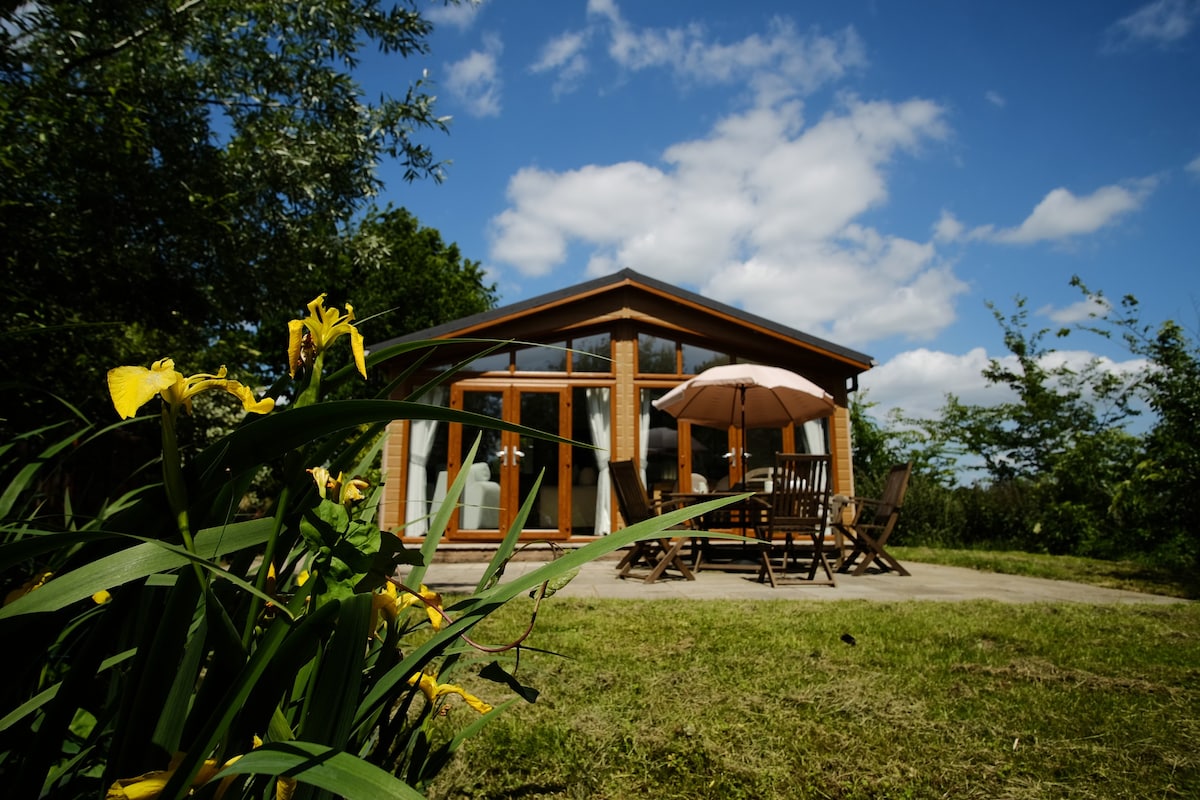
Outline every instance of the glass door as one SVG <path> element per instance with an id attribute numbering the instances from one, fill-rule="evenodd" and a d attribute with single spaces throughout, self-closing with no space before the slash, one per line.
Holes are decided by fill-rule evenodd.
<path id="1" fill-rule="evenodd" d="M 463 469 L 469 470 L 459 512 L 452 520 L 448 536 L 462 540 L 483 540 L 499 538 L 510 527 L 523 501 L 533 490 L 536 479 L 544 471 L 540 488 L 522 532 L 522 538 L 543 539 L 565 538 L 569 535 L 570 493 L 566 494 L 567 509 L 564 514 L 558 486 L 570 484 L 570 446 L 512 432 L 456 423 L 450 428 L 449 471 L 453 476 Z M 460 386 L 455 388 L 451 401 L 452 407 L 563 436 L 569 435 L 569 395 L 565 387 L 536 387 L 514 386 L 478 389 Z M 466 461 L 476 437 L 481 438 L 472 463 Z"/>

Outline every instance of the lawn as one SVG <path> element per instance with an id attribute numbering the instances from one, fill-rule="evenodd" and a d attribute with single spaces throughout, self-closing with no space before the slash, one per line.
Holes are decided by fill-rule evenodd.
<path id="1" fill-rule="evenodd" d="M 1113 561 L 1071 556 L 1060 556 L 1012 551 L 949 549 L 921 547 L 889 547 L 889 551 L 902 562 L 913 561 L 970 568 L 1000 573 L 1080 582 L 1103 587 L 1194 599 L 1200 599 L 1200 579 L 1194 569 L 1170 568 L 1133 561 Z"/>
<path id="2" fill-rule="evenodd" d="M 429 791 L 432 798 L 1161 798 L 1200 796 L 1200 607 L 1193 603 L 1165 606 L 1006 605 L 992 602 L 940 603 L 636 601 L 553 599 L 544 606 L 529 645 L 568 656 L 523 652 L 517 674 L 521 681 L 543 690 L 537 704 L 513 706 L 468 745 Z M 511 610 L 476 633 L 475 639 L 499 643 L 528 622 Z M 471 680 L 470 687 L 494 701 L 507 695 L 497 684 Z M 457 706 L 439 725 L 463 726 L 474 713 Z"/>

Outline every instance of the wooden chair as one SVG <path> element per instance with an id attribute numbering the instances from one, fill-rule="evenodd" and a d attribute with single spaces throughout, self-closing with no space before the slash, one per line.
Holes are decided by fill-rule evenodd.
<path id="1" fill-rule="evenodd" d="M 694 580 L 694 575 L 684 562 L 681 553 L 682 546 L 689 540 L 688 536 L 657 538 L 637 541 L 617 565 L 619 577 L 625 578 L 633 568 L 646 567 L 650 570 L 643 582 L 654 583 L 667 569 L 672 569 L 688 580 Z M 635 462 L 628 460 L 610 462 L 609 469 L 617 499 L 619 511 L 626 525 L 632 525 L 657 516 L 661 509 L 674 503 L 653 503 L 648 496 Z M 677 525 L 667 530 L 687 530 L 685 525 Z"/>
<path id="2" fill-rule="evenodd" d="M 837 570 L 844 573 L 853 569 L 853 575 L 862 575 L 873 562 L 877 562 L 882 571 L 892 570 L 903 576 L 911 575 L 899 562 L 886 551 L 885 547 L 899 517 L 911 472 L 912 463 L 894 465 L 888 473 L 881 498 L 875 499 L 851 497 L 850 502 L 854 509 L 852 521 L 846 523 L 836 519 L 833 524 L 844 537 L 848 548 Z M 862 561 L 854 565 L 861 556 Z"/>
<path id="3" fill-rule="evenodd" d="M 836 582 L 827 557 L 826 536 L 831 490 L 830 455 L 776 454 L 776 463 L 767 525 L 758 532 L 763 556 L 758 581 L 768 579 L 772 587 L 792 570 L 802 573 L 801 581 L 808 584 L 836 586 Z"/>

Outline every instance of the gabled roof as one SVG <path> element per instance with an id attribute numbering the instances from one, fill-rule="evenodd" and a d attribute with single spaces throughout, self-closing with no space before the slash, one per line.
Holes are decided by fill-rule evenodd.
<path id="1" fill-rule="evenodd" d="M 569 312 L 572 307 L 586 305 L 593 314 L 607 299 L 615 310 L 619 304 L 632 304 L 639 295 L 660 311 L 673 306 L 696 317 L 709 317 L 737 326 L 743 335 L 762 335 L 813 351 L 842 364 L 843 369 L 855 374 L 871 368 L 876 363 L 871 356 L 789 327 L 628 269 L 624 269 L 606 276 L 371 345 L 375 350 L 401 343 L 424 340 L 467 337 L 490 338 L 527 338 L 543 315 L 557 317 L 561 323 L 542 329 L 562 331 L 563 312 Z"/>

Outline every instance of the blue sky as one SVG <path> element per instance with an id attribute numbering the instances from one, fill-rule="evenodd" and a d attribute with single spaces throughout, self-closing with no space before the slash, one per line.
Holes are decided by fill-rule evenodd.
<path id="1" fill-rule="evenodd" d="M 1200 0 L 1037 2 L 1006 0 L 894 2 L 859 0 L 708 2 L 704 0 L 488 0 L 456 6 L 428 5 L 436 25 L 428 58 L 380 61 L 363 78 L 368 88 L 402 94 L 418 68 L 428 69 L 441 114 L 453 116 L 450 135 L 425 138 L 449 164 L 445 182 L 407 184 L 386 165 L 384 201 L 403 206 L 487 268 L 506 304 L 628 267 L 868 353 L 879 362 L 860 382 L 880 408 L 932 414 L 949 390 L 969 401 L 986 400 L 979 372 L 988 358 L 1006 355 L 986 300 L 1009 312 L 1017 295 L 1028 297 L 1032 326 L 1056 328 L 1079 317 L 1081 295 L 1067 283 L 1073 274 L 1111 297 L 1138 296 L 1148 323 L 1173 318 L 1195 331 L 1200 317 L 1195 270 L 1200 228 Z M 1057 341 L 1061 357 L 1082 360 L 1094 353 L 1123 362 L 1129 355 L 1093 337 Z"/>

